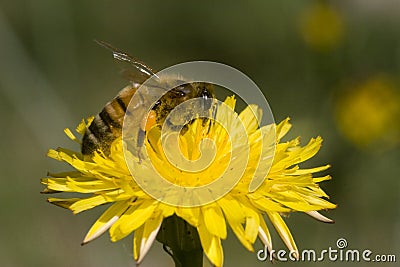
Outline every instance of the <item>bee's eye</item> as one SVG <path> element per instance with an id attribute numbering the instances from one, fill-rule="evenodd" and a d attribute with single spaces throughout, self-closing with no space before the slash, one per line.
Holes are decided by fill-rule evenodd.
<path id="1" fill-rule="evenodd" d="M 190 95 L 193 90 L 192 86 L 189 84 L 184 84 L 186 85 L 182 85 L 176 88 L 176 92 L 179 96 L 183 97 L 187 95 Z"/>
<path id="2" fill-rule="evenodd" d="M 159 100 L 154 104 L 153 109 L 157 108 L 161 103 L 161 101 Z"/>

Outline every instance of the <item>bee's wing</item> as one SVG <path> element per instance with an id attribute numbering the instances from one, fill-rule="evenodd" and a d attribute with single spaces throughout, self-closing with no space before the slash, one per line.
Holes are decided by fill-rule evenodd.
<path id="1" fill-rule="evenodd" d="M 148 78 L 145 74 L 144 76 L 143 73 L 127 68 L 122 68 L 120 72 L 121 75 L 124 79 L 129 81 L 133 83 L 143 84 Z"/>
<path id="2" fill-rule="evenodd" d="M 103 41 L 95 40 L 98 44 L 107 49 L 111 51 L 113 54 L 114 59 L 118 60 L 122 62 L 128 63 L 130 65 L 122 67 L 121 72 L 124 78 L 135 83 L 142 83 L 152 76 L 158 78 L 154 71 L 148 66 L 142 62 L 136 59 L 127 53 L 120 50 L 114 47 L 110 44 Z"/>

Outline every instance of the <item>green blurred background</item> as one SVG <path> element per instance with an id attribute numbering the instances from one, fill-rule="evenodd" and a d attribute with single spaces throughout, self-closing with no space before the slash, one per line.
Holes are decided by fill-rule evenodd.
<path id="1" fill-rule="evenodd" d="M 60 146 L 78 149 L 62 132 L 65 127 L 74 128 L 81 119 L 98 112 L 126 83 L 120 76 L 109 52 L 94 43 L 93 39 L 105 40 L 139 58 L 156 69 L 191 60 L 209 60 L 228 64 L 244 72 L 257 83 L 267 97 L 277 122 L 289 116 L 294 126 L 289 137 L 301 136 L 303 143 L 320 134 L 325 140 L 319 155 L 302 166 L 312 166 L 330 163 L 333 180 L 321 184 L 339 208 L 323 213 L 337 221 L 333 226 L 320 223 L 303 214 L 292 214 L 286 219 L 300 250 L 313 248 L 317 251 L 335 246 L 337 238 L 346 238 L 351 249 L 371 249 L 375 254 L 395 254 L 400 262 L 400 185 L 399 120 L 400 100 L 400 4 L 399 0 L 309 1 L 251 1 L 234 5 L 232 1 L 136 1 L 132 0 L 108 1 L 26 0 L 4 1 L 0 3 L 0 106 L 2 121 L 1 131 L 0 260 L 2 266 L 133 266 L 131 237 L 115 244 L 110 242 L 107 235 L 83 247 L 79 245 L 91 225 L 104 209 L 100 208 L 74 216 L 70 212 L 45 203 L 46 196 L 38 194 L 43 188 L 39 179 L 46 176 L 47 171 L 62 171 L 67 167 L 46 157 L 46 150 Z M 258 261 L 255 254 L 246 252 L 231 232 L 224 244 L 225 266 L 266 266 L 272 263 Z M 172 266 L 172 261 L 157 243 L 141 266 Z M 278 263 L 303 266 L 339 266 L 347 263 L 325 261 L 321 263 Z M 285 246 L 274 232 L 274 246 L 278 249 Z M 364 266 L 398 266 L 393 263 L 369 263 Z M 255 249 L 263 248 L 258 240 Z"/>

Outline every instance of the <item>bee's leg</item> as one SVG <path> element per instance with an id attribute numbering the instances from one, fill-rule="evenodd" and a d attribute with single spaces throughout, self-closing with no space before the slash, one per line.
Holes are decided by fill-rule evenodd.
<path id="1" fill-rule="evenodd" d="M 142 156 L 143 156 L 141 152 L 141 148 L 143 147 L 146 134 L 146 133 L 143 129 L 139 129 L 137 141 L 137 147 L 138 149 L 137 154 L 140 164 L 142 161 Z"/>
<path id="2" fill-rule="evenodd" d="M 151 110 L 148 115 L 148 116 L 143 117 L 142 122 L 141 120 L 140 128 L 138 133 L 137 144 L 138 149 L 137 154 L 139 159 L 139 163 L 141 163 L 142 159 L 141 147 L 142 148 L 143 147 L 146 136 L 146 132 L 150 131 L 151 128 L 155 125 L 156 125 L 157 118 L 155 110 Z"/>
<path id="3" fill-rule="evenodd" d="M 143 146 L 146 133 L 144 130 L 140 129 L 139 130 L 137 142 L 137 145 L 138 147 L 142 147 Z"/>
<path id="4" fill-rule="evenodd" d="M 210 133 L 211 128 L 214 123 L 215 123 L 216 119 L 217 110 L 217 106 L 215 103 L 212 108 L 212 119 L 213 120 L 207 119 L 211 121 L 210 122 L 208 126 L 207 134 Z"/>

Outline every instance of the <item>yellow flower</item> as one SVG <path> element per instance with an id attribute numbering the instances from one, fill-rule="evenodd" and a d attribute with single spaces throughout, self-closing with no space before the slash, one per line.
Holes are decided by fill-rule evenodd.
<path id="1" fill-rule="evenodd" d="M 394 81 L 389 75 L 374 75 L 364 81 L 349 88 L 339 95 L 335 108 L 336 121 L 339 129 L 347 139 L 360 148 L 365 148 L 371 145 L 379 143 L 379 148 L 386 146 L 390 147 L 400 141 L 400 128 L 397 122 L 400 115 L 400 95 L 399 90 Z"/>
<path id="2" fill-rule="evenodd" d="M 338 46 L 343 39 L 344 31 L 344 27 L 342 18 L 339 12 L 327 4 L 318 2 L 312 5 L 302 14 L 300 22 L 300 32 L 306 44 L 315 49 L 322 51 L 329 50 Z"/>
<path id="3" fill-rule="evenodd" d="M 249 106 L 239 114 L 232 116 L 224 116 L 224 109 L 218 109 L 216 117 L 233 125 L 239 121 L 243 123 L 249 138 L 250 155 L 245 170 L 238 183 L 226 194 L 212 202 L 200 206 L 184 207 L 165 204 L 145 193 L 132 176 L 125 161 L 122 139 L 117 139 L 112 143 L 110 156 L 105 156 L 102 152 L 97 153 L 90 159 L 84 159 L 80 153 L 64 149 L 50 150 L 48 156 L 57 160 L 66 162 L 77 170 L 72 172 L 52 174 L 50 178 L 44 178 L 41 182 L 47 186 L 46 191 L 77 192 L 89 195 L 81 198 L 49 198 L 48 201 L 59 206 L 72 210 L 75 214 L 106 203 L 113 203 L 94 224 L 85 237 L 83 243 L 93 240 L 108 230 L 112 241 L 117 241 L 134 232 L 134 259 L 140 263 L 155 239 L 164 219 L 173 215 L 180 217 L 197 230 L 204 253 L 215 266 L 223 266 L 223 251 L 221 240 L 226 238 L 228 225 L 246 249 L 254 251 L 253 245 L 258 237 L 271 251 L 272 241 L 264 216 L 266 215 L 288 248 L 298 254 L 295 242 L 281 214 L 299 211 L 325 222 L 333 222 L 316 211 L 320 210 L 333 209 L 335 205 L 324 199 L 329 196 L 317 185 L 322 181 L 329 180 L 330 176 L 312 177 L 313 173 L 328 169 L 329 165 L 308 169 L 300 169 L 298 164 L 314 156 L 320 148 L 322 139 L 318 137 L 310 140 L 308 144 L 301 148 L 299 138 L 286 142 L 279 142 L 291 127 L 288 118 L 277 125 L 269 125 L 258 128 L 257 119 Z M 200 157 L 199 146 L 202 139 L 207 138 L 213 140 L 217 152 L 214 159 L 217 164 L 212 164 L 202 171 L 195 174 L 176 170 L 174 166 L 169 164 L 162 150 L 159 129 L 155 127 L 148 133 L 145 144 L 149 157 L 157 168 L 164 178 L 172 183 L 188 186 L 199 186 L 208 184 L 218 177 L 218 173 L 223 173 L 234 150 L 241 148 L 232 146 L 234 140 L 229 139 L 228 134 L 220 124 L 209 122 L 205 123 L 203 119 L 197 119 L 188 125 L 188 129 L 180 134 L 181 150 L 187 158 L 196 159 Z M 262 131 L 267 131 L 276 130 L 276 147 L 271 169 L 264 181 L 256 190 L 248 192 L 258 162 L 260 147 L 263 143 L 260 137 Z M 224 103 L 234 110 L 236 100 L 230 96 Z M 83 121 L 76 130 L 82 134 L 87 126 Z M 66 134 L 73 139 L 79 140 L 67 129 Z"/>

